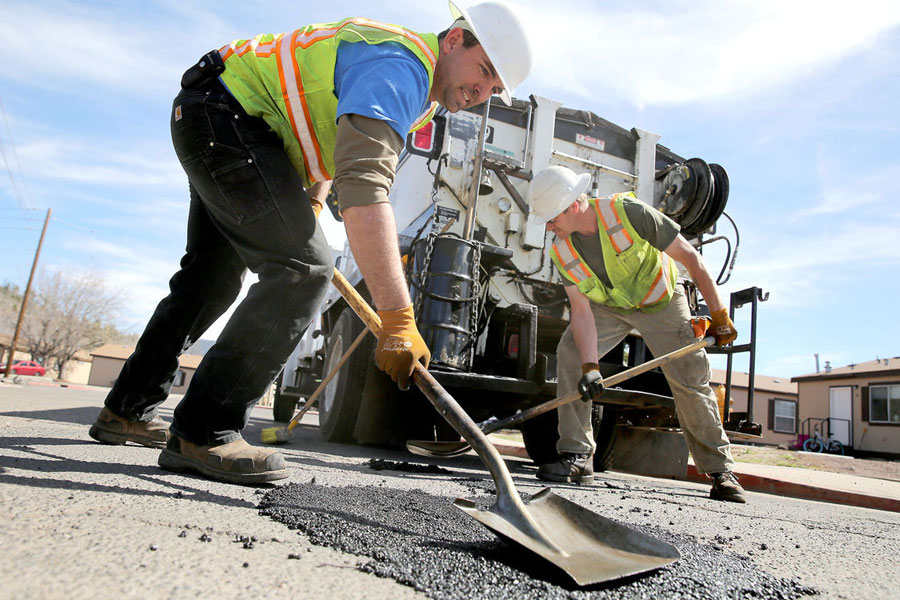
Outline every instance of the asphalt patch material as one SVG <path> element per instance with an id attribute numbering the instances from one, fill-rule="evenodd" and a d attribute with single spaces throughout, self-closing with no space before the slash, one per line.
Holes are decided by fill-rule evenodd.
<path id="1" fill-rule="evenodd" d="M 818 593 L 794 581 L 774 577 L 756 568 L 749 560 L 665 531 L 648 528 L 645 532 L 678 547 L 683 559 L 673 565 L 648 574 L 581 589 L 563 573 L 520 546 L 507 545 L 466 514 L 454 507 L 449 499 L 415 491 L 353 487 L 332 487 L 310 484 L 290 484 L 267 492 L 260 502 L 260 513 L 304 533 L 312 543 L 368 558 L 359 563 L 358 569 L 408 585 L 436 600 L 564 599 L 636 599 L 657 598 L 789 600 Z M 482 492 L 474 500 L 482 508 L 488 508 L 494 499 L 481 486 L 473 485 L 472 490 Z"/>
<path id="2" fill-rule="evenodd" d="M 378 471 L 387 470 L 418 473 L 443 474 L 451 474 L 452 472 L 439 466 L 431 464 L 425 465 L 403 461 L 399 462 L 382 459 L 373 458 L 368 461 L 369 468 Z"/>

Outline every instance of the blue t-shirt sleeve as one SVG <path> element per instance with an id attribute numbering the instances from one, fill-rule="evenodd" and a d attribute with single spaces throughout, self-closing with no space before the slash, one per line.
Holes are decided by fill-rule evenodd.
<path id="1" fill-rule="evenodd" d="M 334 75 L 335 91 L 338 101 L 336 119 L 345 114 L 354 114 L 385 121 L 404 139 L 415 121 L 425 110 L 429 91 L 428 75 L 424 66 L 412 52 L 400 44 L 389 42 L 371 45 L 364 42 L 342 42 L 338 48 Z"/>

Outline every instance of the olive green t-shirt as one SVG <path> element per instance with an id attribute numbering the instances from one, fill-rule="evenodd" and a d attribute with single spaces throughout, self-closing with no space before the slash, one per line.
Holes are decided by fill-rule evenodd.
<path id="1" fill-rule="evenodd" d="M 680 231 L 680 226 L 664 214 L 639 200 L 628 198 L 623 198 L 623 207 L 632 225 L 638 234 L 655 248 L 662 251 L 672 243 Z M 611 288 L 612 284 L 607 275 L 603 259 L 602 244 L 598 234 L 586 235 L 576 232 L 571 235 L 572 243 L 582 258 L 605 286 Z M 564 278 L 564 285 L 576 285 L 571 281 Z"/>

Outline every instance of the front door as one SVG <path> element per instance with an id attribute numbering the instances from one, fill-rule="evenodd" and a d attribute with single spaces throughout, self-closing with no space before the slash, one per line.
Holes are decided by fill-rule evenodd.
<path id="1" fill-rule="evenodd" d="M 831 435 L 839 441 L 845 446 L 850 446 L 850 429 L 852 421 L 852 388 L 848 386 L 842 387 L 830 387 L 830 399 Z"/>

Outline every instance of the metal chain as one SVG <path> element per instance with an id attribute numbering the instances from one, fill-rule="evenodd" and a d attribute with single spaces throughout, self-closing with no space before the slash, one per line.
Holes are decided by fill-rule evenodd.
<path id="1" fill-rule="evenodd" d="M 412 276 L 415 280 L 415 286 L 417 289 L 416 300 L 414 310 L 414 315 L 421 319 L 420 311 L 425 295 L 424 291 L 428 276 L 435 241 L 437 236 L 433 228 L 425 240 L 426 247 L 422 267 L 419 273 L 413 273 Z"/>
<path id="2" fill-rule="evenodd" d="M 481 252 L 481 243 L 474 242 L 473 259 L 471 269 L 473 288 L 470 298 L 472 298 L 470 308 L 471 313 L 470 318 L 470 341 L 469 345 L 470 349 L 469 354 L 473 353 L 477 339 L 478 325 L 478 320 L 480 312 L 481 288 L 480 278 Z"/>

